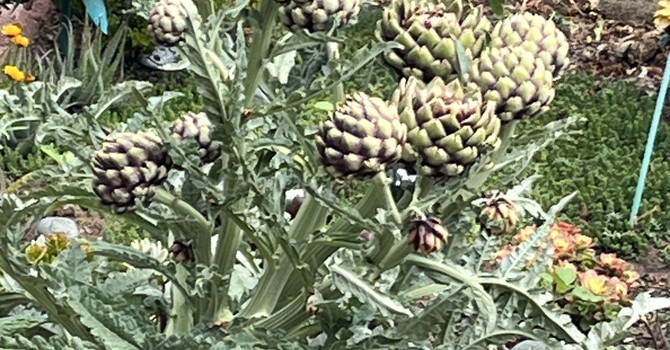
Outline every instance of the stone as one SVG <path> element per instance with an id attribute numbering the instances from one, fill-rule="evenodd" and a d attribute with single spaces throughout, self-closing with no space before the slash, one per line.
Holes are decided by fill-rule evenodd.
<path id="1" fill-rule="evenodd" d="M 39 236 L 40 235 L 48 236 L 47 237 L 56 233 L 65 233 L 69 238 L 73 239 L 78 237 L 80 233 L 76 222 L 72 219 L 60 217 L 43 217 L 36 225 L 36 230 Z"/>

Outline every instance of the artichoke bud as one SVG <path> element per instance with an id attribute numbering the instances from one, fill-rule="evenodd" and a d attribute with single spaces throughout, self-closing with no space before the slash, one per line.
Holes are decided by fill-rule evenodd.
<path id="1" fill-rule="evenodd" d="M 472 84 L 463 86 L 457 79 L 447 84 L 441 78 L 435 78 L 427 85 L 413 77 L 402 80 L 392 97 L 393 103 L 397 105 L 401 122 L 407 126 L 407 140 L 402 152 L 403 161 L 412 164 L 417 163 L 421 174 L 445 180 L 462 174 L 483 156 L 498 148 L 501 142 L 499 137 L 501 122 L 494 112 L 493 104 L 484 102 L 480 93 Z"/>
<path id="2" fill-rule="evenodd" d="M 519 222 L 519 215 L 515 204 L 498 191 L 487 191 L 484 195 L 484 204 L 480 212 L 479 217 L 480 222 L 483 228 L 493 235 L 503 235 L 510 234 L 515 230 L 517 225 Z"/>
<path id="3" fill-rule="evenodd" d="M 473 8 L 463 19 L 463 9 L 461 1 L 446 1 L 442 3 L 424 2 L 417 2 L 409 0 L 393 0 L 390 6 L 385 9 L 383 17 L 377 24 L 375 35 L 378 40 L 382 42 L 395 41 L 404 47 L 400 49 L 396 49 L 384 54 L 385 61 L 406 77 L 414 76 L 427 83 L 435 77 L 440 77 L 446 80 L 454 80 L 457 76 L 457 69 L 459 65 L 458 44 L 462 46 L 468 59 L 471 60 L 479 56 L 487 40 L 487 35 L 493 25 L 483 14 L 482 7 Z"/>
<path id="4" fill-rule="evenodd" d="M 413 221 L 408 238 L 409 243 L 415 250 L 426 254 L 430 254 L 437 251 L 440 251 L 447 242 L 448 238 L 448 233 L 447 229 L 443 227 L 440 219 L 433 217 L 427 218 L 418 218 Z"/>
<path id="5" fill-rule="evenodd" d="M 179 142 L 185 142 L 188 140 L 194 140 L 198 145 L 198 155 L 203 163 L 211 163 L 218 159 L 222 153 L 221 142 L 212 140 L 213 129 L 213 125 L 204 112 L 197 113 L 191 112 L 187 112 L 174 122 L 170 129 L 172 137 Z"/>
<path id="6" fill-rule="evenodd" d="M 536 116 L 546 111 L 555 96 L 552 74 L 546 67 L 543 61 L 521 47 L 517 46 L 509 48 L 491 48 L 484 51 L 479 59 L 473 62 L 472 69 L 470 76 L 471 80 L 478 85 L 484 95 L 485 100 L 496 102 L 496 112 L 505 123 L 514 119 L 521 120 Z"/>
<path id="7" fill-rule="evenodd" d="M 175 240 L 169 250 L 171 254 L 172 260 L 177 263 L 190 263 L 194 262 L 196 258 L 194 249 L 191 243 L 180 240 Z"/>
<path id="8" fill-rule="evenodd" d="M 174 46 L 182 43 L 188 30 L 188 26 L 189 16 L 195 16 L 193 20 L 200 21 L 198 10 L 193 0 L 158 0 L 155 4 L 149 14 L 148 25 L 148 30 L 155 41 L 159 44 L 165 46 Z"/>
<path id="9" fill-rule="evenodd" d="M 565 34 L 558 28 L 553 20 L 547 19 L 540 15 L 526 12 L 515 14 L 499 22 L 492 31 L 491 47 L 498 48 L 520 46 L 542 60 L 549 71 L 551 72 L 554 79 L 558 79 L 564 72 L 569 64 L 569 42 Z"/>
<path id="10" fill-rule="evenodd" d="M 172 162 L 162 141 L 157 135 L 145 132 L 132 133 L 128 132 L 111 134 L 103 141 L 101 149 L 96 152 L 92 160 L 92 166 L 95 177 L 93 184 L 93 189 L 103 205 L 107 205 L 120 214 L 135 209 L 137 199 L 148 205 L 154 195 L 154 187 L 162 185 L 167 178 Z"/>
<path id="11" fill-rule="evenodd" d="M 312 294 L 307 298 L 305 308 L 305 312 L 312 316 L 316 315 L 322 312 L 324 310 L 317 305 L 316 304 L 316 296 Z"/>
<path id="12" fill-rule="evenodd" d="M 342 27 L 351 22 L 359 13 L 361 9 L 359 0 L 290 0 L 281 2 L 282 5 L 279 10 L 280 19 L 284 25 L 294 31 L 306 30 L 309 32 L 324 32 L 333 29 L 336 25 Z"/>
<path id="13" fill-rule="evenodd" d="M 395 107 L 380 99 L 359 92 L 348 96 L 344 102 L 338 106 L 328 121 L 321 124 L 316 139 L 316 143 L 321 162 L 329 173 L 338 178 L 365 179 L 370 178 L 385 170 L 386 166 L 394 163 L 400 159 L 402 148 L 406 139 L 406 128 L 401 122 Z"/>

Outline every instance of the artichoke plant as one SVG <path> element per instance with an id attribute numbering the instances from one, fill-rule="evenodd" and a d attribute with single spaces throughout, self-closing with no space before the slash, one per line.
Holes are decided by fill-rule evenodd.
<path id="1" fill-rule="evenodd" d="M 442 250 L 443 246 L 447 243 L 448 235 L 447 229 L 442 226 L 441 220 L 435 217 L 431 217 L 427 218 L 418 218 L 413 221 L 408 239 L 409 244 L 417 251 L 427 254 L 433 253 Z"/>
<path id="2" fill-rule="evenodd" d="M 556 25 L 552 20 L 539 15 L 526 12 L 512 15 L 497 23 L 491 34 L 491 47 L 499 48 L 520 46 L 542 60 L 555 79 L 557 79 L 563 74 L 569 63 L 568 52 L 569 54 L 569 43 L 565 35 Z"/>
<path id="3" fill-rule="evenodd" d="M 515 204 L 498 191 L 488 191 L 484 193 L 484 205 L 479 214 L 479 219 L 483 227 L 490 233 L 494 235 L 504 235 L 512 233 L 515 230 L 520 218 Z"/>
<path id="4" fill-rule="evenodd" d="M 468 59 L 478 58 L 486 44 L 487 36 L 493 25 L 483 13 L 482 7 L 473 8 L 466 14 L 462 12 L 462 6 L 459 1 L 448 3 L 436 3 L 425 1 L 403 0 L 393 0 L 390 6 L 385 9 L 383 17 L 377 24 L 375 35 L 378 40 L 384 42 L 393 41 L 401 44 L 402 48 L 388 52 L 383 56 L 386 62 L 406 77 L 414 76 L 426 82 L 436 77 L 451 80 L 457 76 L 459 64 L 458 45 L 461 45 Z"/>
<path id="5" fill-rule="evenodd" d="M 193 0 L 158 0 L 149 14 L 148 30 L 157 43 L 164 46 L 171 46 L 178 45 L 184 40 L 188 26 L 189 14 L 197 14 L 198 10 Z M 195 18 L 199 20 L 199 15 Z"/>
<path id="6" fill-rule="evenodd" d="M 486 49 L 478 60 L 472 64 L 471 79 L 480 87 L 485 99 L 496 103 L 496 112 L 504 123 L 516 119 L 526 119 L 540 114 L 548 109 L 548 105 L 553 101 L 555 94 L 551 72 L 542 60 L 520 46 L 508 48 L 494 48 Z"/>
<path id="7" fill-rule="evenodd" d="M 440 78 L 435 78 L 426 85 L 416 78 L 411 77 L 402 80 L 393 95 L 393 103 L 397 104 L 400 120 L 408 127 L 407 142 L 403 150 L 403 161 L 411 163 L 419 162 L 419 172 L 424 175 L 446 179 L 460 175 L 489 151 L 496 149 L 501 145 L 499 135 L 502 121 L 496 116 L 492 103 L 486 103 L 477 89 L 470 85 L 463 87 L 457 79 L 447 84 Z"/>
<path id="8" fill-rule="evenodd" d="M 336 26 L 344 26 L 357 16 L 360 11 L 360 4 L 359 0 L 291 0 L 291 1 L 281 1 L 282 6 L 279 12 L 282 23 L 292 30 L 297 31 L 305 29 L 310 32 L 321 32 L 328 31 Z"/>
<path id="9" fill-rule="evenodd" d="M 146 132 L 131 133 L 127 132 L 111 134 L 102 144 L 101 148 L 95 154 L 92 160 L 92 166 L 95 177 L 93 184 L 93 190 L 100 199 L 102 204 L 110 206 L 116 213 L 123 213 L 135 209 L 137 202 L 149 203 L 154 195 L 154 189 L 165 181 L 171 168 L 172 162 L 162 141 L 157 135 Z"/>
<path id="10" fill-rule="evenodd" d="M 198 145 L 198 155 L 204 164 L 213 162 L 221 156 L 221 142 L 212 140 L 213 125 L 204 112 L 197 113 L 191 112 L 187 112 L 174 122 L 170 130 L 172 137 L 181 142 L 189 140 L 194 140 Z"/>
<path id="11" fill-rule="evenodd" d="M 400 121 L 397 111 L 391 106 L 381 99 L 359 92 L 347 97 L 346 101 L 338 107 L 329 120 L 321 124 L 316 140 L 317 147 L 321 161 L 328 172 L 337 177 L 359 179 L 370 178 L 385 170 L 386 166 L 391 164 L 400 159 L 403 145 L 406 139 L 406 128 Z"/>

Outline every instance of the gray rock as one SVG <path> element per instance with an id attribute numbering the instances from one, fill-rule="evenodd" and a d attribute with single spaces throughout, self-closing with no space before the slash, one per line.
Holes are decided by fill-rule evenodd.
<path id="1" fill-rule="evenodd" d="M 75 221 L 71 219 L 67 218 L 59 217 L 45 217 L 38 222 L 36 226 L 36 230 L 39 235 L 49 236 L 56 233 L 64 233 L 70 238 L 77 238 L 80 233 L 77 225 Z"/>

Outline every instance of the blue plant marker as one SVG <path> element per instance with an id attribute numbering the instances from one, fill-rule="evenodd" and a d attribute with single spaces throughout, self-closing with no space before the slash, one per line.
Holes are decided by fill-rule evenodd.
<path id="1" fill-rule="evenodd" d="M 662 113 L 669 83 L 670 83 L 670 53 L 667 59 L 664 73 L 656 104 L 654 113 L 648 136 L 647 142 L 638 181 L 632 208 L 629 219 L 629 223 L 631 226 L 635 224 L 635 220 L 640 209 L 645 183 L 647 177 L 656 136 Z"/>
<path id="2" fill-rule="evenodd" d="M 82 0 L 85 6 L 87 13 L 94 23 L 104 34 L 108 34 L 109 27 L 106 8 L 104 0 Z M 60 34 L 59 41 L 60 50 L 63 55 L 67 52 L 69 44 L 68 41 L 68 33 L 69 27 L 67 22 L 72 16 L 72 11 L 71 0 L 61 0 L 60 5 L 60 13 L 62 17 L 62 23 L 63 29 Z"/>
<path id="3" fill-rule="evenodd" d="M 83 0 L 85 6 L 88 14 L 92 19 L 94 24 L 99 27 L 103 34 L 108 34 L 108 23 L 107 12 L 104 0 Z"/>

